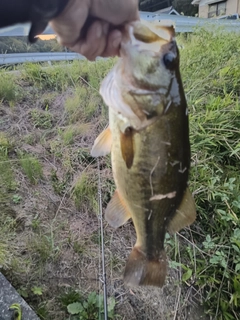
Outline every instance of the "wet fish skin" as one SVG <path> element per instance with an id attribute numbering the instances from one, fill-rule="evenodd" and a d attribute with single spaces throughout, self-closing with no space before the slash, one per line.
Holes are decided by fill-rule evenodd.
<path id="1" fill-rule="evenodd" d="M 166 231 L 175 232 L 195 221 L 195 208 L 193 200 L 187 186 L 190 164 L 190 151 L 187 106 L 182 85 L 179 69 L 179 55 L 174 36 L 173 27 L 160 28 L 135 24 L 128 32 L 122 46 L 121 59 L 115 68 L 104 81 L 101 91 L 106 102 L 109 106 L 109 129 L 104 133 L 105 137 L 101 141 L 97 138 L 91 153 L 95 156 L 102 155 L 101 149 L 106 153 L 106 144 L 111 152 L 113 174 L 117 189 L 106 210 L 105 216 L 110 225 L 116 228 L 123 224 L 131 217 L 137 234 L 137 240 L 127 262 L 124 275 L 124 281 L 129 285 L 146 285 L 163 286 L 167 271 L 167 260 L 164 248 L 164 240 Z M 119 97 L 118 102 L 114 98 Z"/>

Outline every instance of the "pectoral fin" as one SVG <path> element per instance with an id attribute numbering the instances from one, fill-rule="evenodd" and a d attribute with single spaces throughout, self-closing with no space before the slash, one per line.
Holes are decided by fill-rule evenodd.
<path id="1" fill-rule="evenodd" d="M 175 215 L 168 225 L 168 230 L 170 233 L 174 233 L 187 226 L 192 224 L 196 218 L 196 212 L 195 203 L 191 193 L 188 188 L 187 188 L 181 203 L 179 207 L 176 211 Z"/>
<path id="2" fill-rule="evenodd" d="M 91 153 L 92 157 L 95 157 L 104 156 L 111 152 L 112 138 L 111 131 L 109 127 L 107 129 L 100 133 L 100 134 L 96 139 L 92 148 Z"/>
<path id="3" fill-rule="evenodd" d="M 131 216 L 125 205 L 124 201 L 120 198 L 118 191 L 116 190 L 112 198 L 108 204 L 105 213 L 105 218 L 110 225 L 115 228 L 117 228 L 124 224 Z"/>
<path id="4" fill-rule="evenodd" d="M 128 169 L 130 169 L 133 163 L 134 156 L 133 141 L 133 134 L 134 136 L 133 130 L 131 127 L 127 127 L 124 133 L 121 133 L 120 139 L 121 144 L 121 148 L 122 156 L 125 162 Z"/>

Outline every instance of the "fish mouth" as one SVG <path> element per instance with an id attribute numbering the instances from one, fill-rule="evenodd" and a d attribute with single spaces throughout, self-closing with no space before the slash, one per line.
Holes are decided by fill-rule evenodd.
<path id="1" fill-rule="evenodd" d="M 139 21 L 132 22 L 126 25 L 123 34 L 123 39 L 121 45 L 120 52 L 120 56 L 124 57 L 128 55 L 129 51 L 129 47 L 133 48 L 134 46 L 139 51 L 145 51 L 143 50 L 152 51 L 154 55 L 154 53 L 159 53 L 163 45 L 171 42 L 175 40 L 175 29 L 173 21 L 168 20 L 149 22 L 143 20 Z"/>

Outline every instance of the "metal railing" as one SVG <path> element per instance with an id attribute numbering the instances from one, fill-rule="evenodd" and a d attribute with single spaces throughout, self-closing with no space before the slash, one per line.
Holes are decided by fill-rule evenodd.
<path id="1" fill-rule="evenodd" d="M 39 62 L 58 61 L 62 61 L 81 60 L 85 59 L 84 57 L 79 54 L 71 52 L 42 52 L 38 53 L 34 52 L 35 53 L 14 53 L 0 54 L 0 65 L 13 64 L 23 63 L 28 62 Z"/>

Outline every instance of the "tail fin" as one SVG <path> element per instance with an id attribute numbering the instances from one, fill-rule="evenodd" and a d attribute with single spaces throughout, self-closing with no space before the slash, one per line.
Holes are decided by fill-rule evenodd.
<path id="1" fill-rule="evenodd" d="M 143 285 L 148 285 L 162 287 L 165 281 L 167 270 L 167 263 L 166 254 L 164 250 L 161 251 L 159 256 L 160 256 L 158 260 L 148 260 L 143 252 L 138 248 L 134 247 L 130 255 L 126 265 L 124 276 L 124 281 L 127 285 L 138 286 Z"/>

